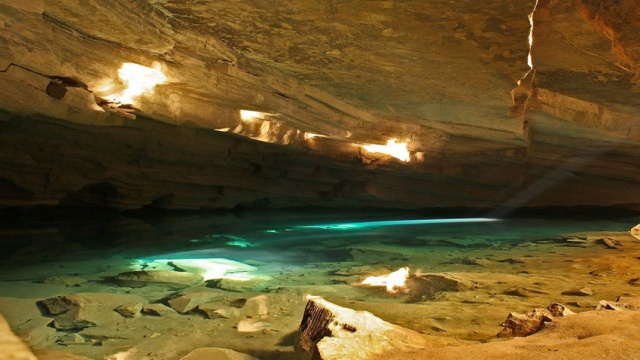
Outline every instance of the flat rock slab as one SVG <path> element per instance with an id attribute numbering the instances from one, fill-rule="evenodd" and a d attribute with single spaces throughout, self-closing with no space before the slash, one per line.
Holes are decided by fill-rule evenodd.
<path id="1" fill-rule="evenodd" d="M 114 280 L 119 286 L 137 288 L 148 286 L 161 286 L 176 290 L 193 286 L 203 282 L 204 278 L 200 275 L 187 272 L 182 272 L 167 270 L 151 270 L 149 271 L 134 271 L 121 273 L 116 276 Z"/>

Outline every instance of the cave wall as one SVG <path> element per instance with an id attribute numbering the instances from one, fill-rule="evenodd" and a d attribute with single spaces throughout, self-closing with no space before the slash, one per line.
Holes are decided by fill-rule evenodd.
<path id="1" fill-rule="evenodd" d="M 637 84 L 638 6 L 633 2 L 528 0 L 520 3 L 467 1 L 456 4 L 432 4 L 416 1 L 375 1 L 365 10 L 355 2 L 283 2 L 278 5 L 256 0 L 240 0 L 229 3 L 196 3 L 181 1 L 30 1 L 0 0 L 0 206 L 91 205 L 127 209 L 227 209 L 239 206 L 365 206 L 411 208 L 437 207 L 610 206 L 636 207 L 640 202 L 638 155 L 640 121 Z M 125 61 L 149 65 L 157 61 L 169 79 L 131 106 L 119 107 L 105 102 L 99 89 L 102 82 L 117 78 L 117 68 Z M 364 143 L 381 143 L 390 138 L 406 140 L 413 157 L 409 163 L 362 149 Z M 242 108 L 274 115 L 250 126 L 239 117 Z M 527 66 L 529 15 L 534 8 L 531 56 L 532 70 Z"/>

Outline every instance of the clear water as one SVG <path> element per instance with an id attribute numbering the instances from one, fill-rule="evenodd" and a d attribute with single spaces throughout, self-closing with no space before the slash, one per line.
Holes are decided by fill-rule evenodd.
<path id="1" fill-rule="evenodd" d="M 260 213 L 167 216 L 156 218 L 135 218 L 117 217 L 106 220 L 54 222 L 23 222 L 20 226 L 4 224 L 0 270 L 0 297 L 15 299 L 41 299 L 76 292 L 92 292 L 140 294 L 151 301 L 162 301 L 176 292 L 121 288 L 110 281 L 119 272 L 154 268 L 163 261 L 165 268 L 192 260 L 221 259 L 247 265 L 253 270 L 233 270 L 221 276 L 266 277 L 264 281 L 250 293 L 229 293 L 235 298 L 242 296 L 249 298 L 259 293 L 273 295 L 290 302 L 290 317 L 281 330 L 262 331 L 264 339 L 247 342 L 246 334 L 229 330 L 214 340 L 207 336 L 193 341 L 199 346 L 222 345 L 269 359 L 283 359 L 294 350 L 291 343 L 282 342 L 283 332 L 294 330 L 299 323 L 304 294 L 324 296 L 337 303 L 359 309 L 366 309 L 387 320 L 423 332 L 483 341 L 495 333 L 494 328 L 486 329 L 488 323 L 495 327 L 509 310 L 524 310 L 545 305 L 535 294 L 527 298 L 509 297 L 509 281 L 515 281 L 513 286 L 541 289 L 541 296 L 558 293 L 548 289 L 556 285 L 562 277 L 572 277 L 575 264 L 546 264 L 547 256 L 553 262 L 574 257 L 595 255 L 607 250 L 602 246 L 570 239 L 586 239 L 582 232 L 627 231 L 638 222 L 638 218 L 561 219 L 523 218 L 505 219 L 450 217 L 427 217 L 409 213 L 371 213 L 367 214 L 312 212 Z M 401 294 L 389 294 L 382 290 L 370 290 L 353 283 L 353 277 L 391 271 L 408 265 L 412 272 L 469 274 L 483 285 L 474 293 L 452 294 L 409 301 Z M 62 347 L 57 343 L 49 343 L 49 348 L 71 351 L 95 358 L 103 358 L 126 346 L 112 340 L 101 347 Z M 47 285 L 41 281 L 52 276 L 78 276 L 89 280 L 76 286 Z M 13 326 L 26 319 L 6 314 L 12 309 L 0 301 L 0 313 L 8 317 Z M 489 313 L 498 301 L 505 309 L 497 315 Z M 192 313 L 188 321 L 203 320 L 204 316 Z M 599 296 L 614 296 L 601 289 Z M 202 328 L 218 320 L 206 320 Z M 524 264 L 519 259 L 535 259 Z M 157 333 L 171 331 L 160 327 Z M 152 340 L 142 337 L 138 343 Z"/>

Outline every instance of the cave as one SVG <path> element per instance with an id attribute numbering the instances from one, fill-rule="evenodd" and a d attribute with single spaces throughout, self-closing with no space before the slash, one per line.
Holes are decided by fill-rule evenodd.
<path id="1" fill-rule="evenodd" d="M 0 347 L 15 359 L 232 359 L 295 360 L 475 358 L 632 358 L 640 349 L 635 335 L 640 314 L 640 229 L 640 87 L 640 2 L 633 0 L 420 1 L 416 0 L 233 0 L 229 1 L 143 0 L 0 0 Z"/>

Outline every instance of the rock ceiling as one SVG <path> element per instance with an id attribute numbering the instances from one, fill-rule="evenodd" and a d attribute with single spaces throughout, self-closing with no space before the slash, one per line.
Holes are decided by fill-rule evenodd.
<path id="1" fill-rule="evenodd" d="M 633 207 L 640 203 L 639 172 L 640 124 L 637 77 L 640 66 L 640 7 L 636 1 L 583 0 L 573 1 L 391 1 L 317 0 L 302 1 L 68 0 L 0 0 L 0 206 L 62 205 L 93 205 L 127 209 L 150 207 L 185 209 L 210 209 L 255 206 L 327 205 L 332 206 L 455 207 L 618 205 Z M 167 79 L 128 103 L 117 103 L 110 95 L 126 85 L 117 72 L 127 62 L 158 69 Z M 391 138 L 406 143 L 411 158 L 407 163 L 362 147 L 367 144 L 383 144 Z M 256 117 L 242 119 L 240 110 L 262 113 Z"/>

